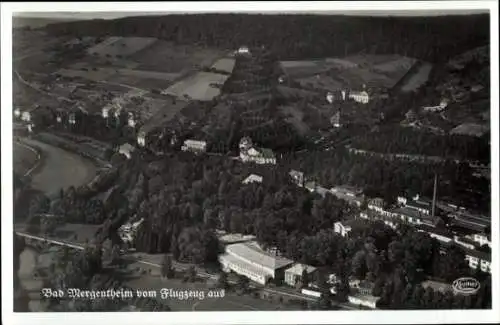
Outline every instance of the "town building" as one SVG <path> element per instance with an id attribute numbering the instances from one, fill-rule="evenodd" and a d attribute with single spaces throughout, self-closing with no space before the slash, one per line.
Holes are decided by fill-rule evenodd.
<path id="1" fill-rule="evenodd" d="M 484 233 L 475 233 L 477 234 L 467 235 L 464 237 L 467 238 L 473 241 L 479 245 L 480 246 L 487 245 L 490 249 L 492 246 L 491 239 Z"/>
<path id="2" fill-rule="evenodd" d="M 120 237 L 125 244 L 132 245 L 135 239 L 136 234 L 139 228 L 142 224 L 144 220 L 145 219 L 141 219 L 133 223 L 127 223 L 123 225 L 118 229 L 118 233 Z"/>
<path id="3" fill-rule="evenodd" d="M 481 271 L 486 272 L 491 274 L 491 253 L 483 252 L 478 250 L 474 250 L 464 249 L 465 253 L 465 258 L 469 264 L 469 267 L 474 270 L 479 268 Z"/>
<path id="4" fill-rule="evenodd" d="M 446 99 L 442 99 L 439 105 L 433 106 L 427 106 L 423 107 L 423 110 L 427 112 L 439 112 L 445 109 L 448 105 L 448 100 Z"/>
<path id="5" fill-rule="evenodd" d="M 249 55 L 250 53 L 250 51 L 248 47 L 246 46 L 242 46 L 237 50 L 237 54 L 244 55 Z"/>
<path id="6" fill-rule="evenodd" d="M 275 256 L 261 249 L 257 242 L 245 242 L 226 246 L 225 253 L 219 255 L 219 261 L 224 272 L 228 272 L 232 271 L 236 273 L 244 276 L 257 283 L 264 285 L 268 283 L 271 278 L 278 282 L 284 280 L 284 275 L 285 271 L 294 261 L 281 257 Z"/>
<path id="7" fill-rule="evenodd" d="M 357 91 L 350 91 L 347 97 L 359 103 L 366 104 L 369 102 L 370 98 L 369 94 L 365 91 L 364 90 L 359 92 Z"/>
<path id="8" fill-rule="evenodd" d="M 290 176 L 292 180 L 296 185 L 300 187 L 304 187 L 305 183 L 305 180 L 304 173 L 299 171 L 293 170 L 292 169 L 289 173 Z"/>
<path id="9" fill-rule="evenodd" d="M 377 297 L 370 295 L 364 295 L 356 293 L 354 294 L 350 294 L 348 297 L 349 304 L 350 303 L 354 305 L 358 305 L 366 307 L 373 309 L 376 309 L 377 303 L 380 298 L 381 297 Z"/>
<path id="10" fill-rule="evenodd" d="M 362 190 L 353 187 L 347 186 L 336 186 L 336 187 L 331 188 L 330 193 L 337 197 L 339 199 L 343 200 L 352 205 L 359 207 L 362 205 L 365 199 Z"/>
<path id="11" fill-rule="evenodd" d="M 257 236 L 251 235 L 246 235 L 238 233 L 228 233 L 222 230 L 216 230 L 216 234 L 218 238 L 219 242 L 225 245 L 240 243 L 251 241 L 255 241 L 256 237 Z"/>
<path id="12" fill-rule="evenodd" d="M 276 164 L 276 157 L 271 149 L 262 148 L 258 148 L 254 147 L 251 138 L 247 137 L 243 137 L 240 141 L 239 147 L 240 151 L 240 159 L 244 162 L 252 162 L 258 164 Z"/>
<path id="13" fill-rule="evenodd" d="M 263 179 L 263 177 L 258 175 L 252 174 L 250 175 L 241 182 L 246 185 L 246 184 L 257 183 L 262 183 Z"/>
<path id="14" fill-rule="evenodd" d="M 207 148 L 207 144 L 206 141 L 204 141 L 188 139 L 189 140 L 185 140 L 183 145 L 181 148 L 182 151 L 188 151 L 197 153 L 201 152 L 205 152 Z"/>
<path id="15" fill-rule="evenodd" d="M 475 232 L 480 233 L 485 232 L 487 228 L 491 227 L 491 218 L 489 218 L 480 214 L 471 212 L 464 209 L 449 213 L 448 216 L 451 220 L 452 224 Z"/>
<path id="16" fill-rule="evenodd" d="M 342 126 L 341 121 L 341 115 L 340 111 L 337 111 L 330 119 L 330 121 L 331 125 L 335 128 L 340 128 Z"/>
<path id="17" fill-rule="evenodd" d="M 330 92 L 328 92 L 326 96 L 326 99 L 328 103 L 332 104 L 334 102 L 335 98 L 334 94 Z"/>
<path id="18" fill-rule="evenodd" d="M 300 281 L 302 281 L 302 276 L 304 271 L 307 272 L 309 279 L 312 279 L 317 269 L 316 268 L 312 266 L 299 263 L 297 263 L 285 270 L 284 282 L 290 286 L 296 286 L 296 284 Z"/>
<path id="19" fill-rule="evenodd" d="M 16 118 L 20 118 L 21 116 L 21 110 L 18 108 L 17 107 L 14 111 L 14 115 Z"/>
<path id="20" fill-rule="evenodd" d="M 380 198 L 374 198 L 369 200 L 367 205 L 368 209 L 373 210 L 379 213 L 381 213 L 385 210 L 386 204 L 384 199 Z"/>
<path id="21" fill-rule="evenodd" d="M 433 217 L 418 210 L 407 207 L 399 207 L 389 211 L 393 218 L 400 219 L 402 223 L 407 223 L 417 225 L 424 224 L 430 226 L 434 226 L 435 219 Z"/>
<path id="22" fill-rule="evenodd" d="M 352 228 L 348 223 L 344 222 L 335 222 L 334 225 L 334 232 L 341 235 L 343 237 L 347 237 Z"/>
<path id="23" fill-rule="evenodd" d="M 127 123 L 129 127 L 135 128 L 135 125 L 136 127 L 137 122 L 133 113 L 131 112 L 129 112 L 128 115 Z"/>
<path id="24" fill-rule="evenodd" d="M 127 159 L 131 159 L 132 155 L 135 150 L 135 147 L 128 143 L 125 143 L 119 147 L 119 153 L 127 157 Z"/>

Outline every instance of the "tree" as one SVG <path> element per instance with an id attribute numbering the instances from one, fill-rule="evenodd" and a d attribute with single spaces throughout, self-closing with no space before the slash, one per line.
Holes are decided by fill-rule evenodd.
<path id="1" fill-rule="evenodd" d="M 304 267 L 304 271 L 303 269 L 302 274 L 300 280 L 303 288 L 307 288 L 309 285 L 309 275 L 306 269 Z"/>
<path id="2" fill-rule="evenodd" d="M 238 289 L 240 293 L 245 293 L 248 291 L 249 283 L 249 279 L 246 277 L 242 275 L 238 275 L 237 286 Z"/>
<path id="3" fill-rule="evenodd" d="M 217 284 L 218 287 L 224 289 L 228 289 L 229 285 L 227 279 L 227 274 L 224 272 L 220 272 L 218 279 Z"/>
<path id="4" fill-rule="evenodd" d="M 173 276 L 175 272 L 172 265 L 172 258 L 170 254 L 165 254 L 162 261 L 161 270 L 162 277 L 171 278 L 173 278 Z"/>

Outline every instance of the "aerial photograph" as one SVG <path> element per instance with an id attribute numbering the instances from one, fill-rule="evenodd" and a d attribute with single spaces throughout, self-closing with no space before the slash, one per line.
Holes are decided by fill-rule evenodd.
<path id="1" fill-rule="evenodd" d="M 110 312 L 439 310 L 492 309 L 492 232 L 490 112 L 490 13 L 485 12 L 396 15 L 289 13 L 173 13 L 107 15 L 103 12 L 41 16 L 27 12 L 12 16 L 12 108 L 1 108 L 12 121 L 13 178 L 13 312 Z"/>

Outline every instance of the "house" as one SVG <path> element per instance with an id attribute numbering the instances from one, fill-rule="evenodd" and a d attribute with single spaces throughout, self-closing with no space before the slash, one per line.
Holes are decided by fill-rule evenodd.
<path id="1" fill-rule="evenodd" d="M 135 128 L 135 127 L 137 123 L 134 115 L 131 111 L 130 113 L 129 111 L 128 116 L 127 122 L 129 127 Z"/>
<path id="2" fill-rule="evenodd" d="M 253 146 L 251 138 L 247 137 L 243 137 L 240 141 L 239 147 L 240 149 L 240 159 L 244 162 L 253 162 L 259 164 L 276 164 L 276 157 L 271 149 L 261 148 L 257 148 Z"/>
<path id="3" fill-rule="evenodd" d="M 326 99 L 330 104 L 334 102 L 335 96 L 332 94 L 334 93 L 328 92 L 326 96 Z"/>
<path id="4" fill-rule="evenodd" d="M 284 282 L 290 286 L 294 286 L 298 283 L 296 282 L 302 281 L 302 276 L 304 271 L 308 273 L 309 279 L 312 279 L 316 270 L 316 268 L 312 266 L 299 263 L 297 263 L 285 270 L 284 281 Z"/>
<path id="5" fill-rule="evenodd" d="M 469 264 L 470 269 L 476 269 L 480 268 L 482 272 L 486 272 L 491 274 L 491 253 L 484 252 L 476 250 L 474 250 L 464 249 L 465 253 L 465 258 Z"/>
<path id="6" fill-rule="evenodd" d="M 473 241 L 479 245 L 480 246 L 486 245 L 491 248 L 492 246 L 491 240 L 488 237 L 485 233 L 475 233 L 477 234 L 467 235 L 464 237 L 467 238 Z"/>
<path id="7" fill-rule="evenodd" d="M 201 152 L 205 152 L 207 147 L 207 145 L 206 141 L 204 141 L 188 139 L 189 140 L 185 140 L 183 145 L 181 148 L 182 151 Z"/>
<path id="8" fill-rule="evenodd" d="M 341 121 L 341 116 L 340 111 L 338 111 L 330 118 L 330 122 L 332 126 L 336 128 L 340 128 L 342 126 Z"/>
<path id="9" fill-rule="evenodd" d="M 241 182 L 244 184 L 248 184 L 257 182 L 258 183 L 262 183 L 263 179 L 263 177 L 258 175 L 252 174 L 250 175 Z"/>
<path id="10" fill-rule="evenodd" d="M 290 176 L 293 182 L 300 187 L 304 187 L 305 178 L 304 177 L 304 173 L 299 171 L 293 170 L 292 169 L 289 173 Z"/>
<path id="11" fill-rule="evenodd" d="M 144 147 L 146 144 L 146 138 L 147 132 L 146 132 L 143 130 L 138 133 L 137 141 L 138 145 Z"/>
<path id="12" fill-rule="evenodd" d="M 448 105 L 448 100 L 446 99 L 442 99 L 439 105 L 433 106 L 429 106 L 423 107 L 423 110 L 427 112 L 439 112 L 445 109 Z"/>
<path id="13" fill-rule="evenodd" d="M 407 207 L 400 207 L 390 210 L 391 215 L 393 218 L 400 219 L 403 223 L 407 223 L 417 225 L 424 224 L 430 226 L 434 226 L 434 219 L 429 215 L 421 212 L 421 211 Z"/>
<path id="14" fill-rule="evenodd" d="M 20 118 L 21 116 L 21 110 L 18 108 L 17 107 L 14 111 L 14 115 L 16 118 Z"/>
<path id="15" fill-rule="evenodd" d="M 431 203 L 426 201 L 422 199 L 420 200 L 410 200 L 406 202 L 405 207 L 416 210 L 417 211 L 423 214 L 430 215 L 431 213 L 432 207 Z"/>
<path id="16" fill-rule="evenodd" d="M 348 223 L 344 222 L 335 222 L 334 227 L 334 232 L 341 235 L 343 237 L 347 237 L 349 233 L 352 229 L 351 227 Z"/>
<path id="17" fill-rule="evenodd" d="M 384 211 L 386 204 L 384 199 L 380 198 L 374 198 L 370 200 L 369 200 L 367 205 L 368 209 L 373 210 L 379 213 L 381 213 Z"/>
<path id="18" fill-rule="evenodd" d="M 131 159 L 132 154 L 135 150 L 135 147 L 128 143 L 125 143 L 119 147 L 119 153 L 122 154 L 128 158 L 126 159 Z"/>
<path id="19" fill-rule="evenodd" d="M 238 54 L 242 55 L 246 55 L 250 54 L 249 48 L 246 46 L 241 46 L 237 51 Z"/>
<path id="20" fill-rule="evenodd" d="M 144 219 L 140 219 L 139 221 L 132 223 L 127 223 L 123 225 L 118 229 L 118 233 L 123 242 L 127 244 L 132 244 L 135 239 L 135 238 L 137 231 L 141 225 L 143 223 Z"/>
<path id="21" fill-rule="evenodd" d="M 452 243 L 453 243 L 454 239 L 453 235 L 450 232 L 422 224 L 417 226 L 417 231 L 419 232 L 423 232 L 427 233 L 430 237 L 437 239 L 439 242 L 447 244 Z"/>
<path id="22" fill-rule="evenodd" d="M 263 251 L 255 241 L 233 244 L 226 246 L 225 253 L 219 255 L 219 261 L 224 272 L 228 272 L 232 271 L 260 284 L 264 285 L 268 283 L 270 279 L 274 279 L 278 281 L 284 280 L 284 272 L 294 261 L 273 255 Z"/>
<path id="23" fill-rule="evenodd" d="M 370 281 L 364 280 L 353 279 L 355 278 L 349 280 L 349 284 L 351 291 L 362 295 L 371 295 L 374 287 L 374 283 Z"/>
<path id="24" fill-rule="evenodd" d="M 370 295 L 366 295 L 360 294 L 355 293 L 357 294 L 351 294 L 348 296 L 348 300 L 350 304 L 364 306 L 372 309 L 376 309 L 377 302 L 381 298 Z"/>
<path id="25" fill-rule="evenodd" d="M 453 238 L 454 242 L 459 245 L 467 249 L 474 250 L 476 249 L 476 243 L 465 236 L 463 237 L 456 235 Z"/>
<path id="26" fill-rule="evenodd" d="M 369 94 L 364 90 L 359 92 L 357 91 L 353 91 L 349 92 L 348 97 L 349 98 L 359 103 L 366 104 L 369 102 L 370 98 Z"/>
<path id="27" fill-rule="evenodd" d="M 452 221 L 453 224 L 476 232 L 481 233 L 485 232 L 486 228 L 491 227 L 491 218 L 478 214 L 473 213 L 466 210 L 459 210 L 448 214 L 448 216 Z"/>
<path id="28" fill-rule="evenodd" d="M 359 207 L 363 204 L 364 200 L 364 196 L 362 194 L 362 190 L 353 187 L 347 186 L 336 186 L 338 187 L 333 187 L 330 191 L 330 193 L 337 197 L 339 199 L 346 201 L 350 204 Z"/>
<path id="29" fill-rule="evenodd" d="M 255 241 L 256 237 L 253 235 L 246 235 L 238 233 L 227 233 L 224 231 L 220 230 L 216 230 L 216 234 L 220 243 L 224 245 L 247 242 L 250 241 Z"/>

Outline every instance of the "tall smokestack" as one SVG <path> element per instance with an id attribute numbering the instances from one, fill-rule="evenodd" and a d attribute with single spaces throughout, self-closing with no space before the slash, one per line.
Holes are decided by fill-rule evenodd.
<path id="1" fill-rule="evenodd" d="M 435 216 L 436 199 L 437 197 L 437 173 L 435 174 L 434 183 L 433 195 L 432 206 L 432 217 L 434 218 Z"/>

